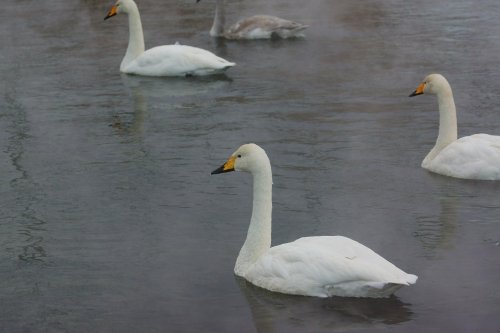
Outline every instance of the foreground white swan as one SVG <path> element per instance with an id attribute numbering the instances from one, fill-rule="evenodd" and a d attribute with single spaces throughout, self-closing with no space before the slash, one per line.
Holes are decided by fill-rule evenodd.
<path id="1" fill-rule="evenodd" d="M 235 65 L 235 64 L 217 56 L 206 50 L 194 47 L 182 45 L 166 45 L 155 47 L 146 51 L 145 49 L 142 26 L 139 11 L 136 4 L 133 0 L 118 0 L 108 13 L 105 20 L 120 13 L 127 13 L 129 18 L 129 42 L 127 50 L 120 66 L 120 71 L 125 73 L 149 76 L 196 76 L 203 75 L 218 74 Z"/>
<path id="2" fill-rule="evenodd" d="M 280 38 L 303 37 L 303 31 L 309 26 L 292 21 L 279 18 L 274 16 L 262 15 L 256 15 L 239 21 L 233 25 L 228 29 L 224 29 L 225 23 L 225 15 L 224 0 L 216 0 L 216 7 L 214 19 L 210 34 L 213 37 L 223 37 L 227 39 L 261 39 Z"/>
<path id="3" fill-rule="evenodd" d="M 463 137 L 457 140 L 457 122 L 455 105 L 451 88 L 447 80 L 441 74 L 432 74 L 427 76 L 424 80 L 410 96 L 411 97 L 426 93 L 437 95 L 438 100 L 440 120 L 439 121 L 439 134 L 435 145 L 422 162 L 422 167 L 436 173 L 457 178 L 487 180 L 500 180 L 500 136 L 495 136 L 484 134 L 477 134 L 470 136 Z"/>
<path id="4" fill-rule="evenodd" d="M 233 153 L 226 163 L 211 173 L 215 174 L 233 171 L 247 171 L 253 175 L 253 210 L 246 240 L 240 251 L 234 270 L 235 274 L 262 288 L 280 293 L 322 297 L 336 296 L 357 297 L 386 297 L 401 287 L 416 283 L 417 276 L 404 272 L 365 246 L 351 239 L 340 236 L 322 236 L 301 238 L 293 242 L 271 247 L 272 181 L 272 175 L 270 162 L 264 150 L 255 144 L 245 144 Z"/>

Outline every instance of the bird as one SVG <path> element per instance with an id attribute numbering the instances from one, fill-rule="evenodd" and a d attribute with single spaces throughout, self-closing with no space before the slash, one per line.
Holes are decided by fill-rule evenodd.
<path id="1" fill-rule="evenodd" d="M 322 297 L 340 296 L 347 297 L 371 297 L 376 298 L 387 297 L 403 286 L 408 286 L 417 282 L 417 275 L 406 273 L 361 243 L 343 236 L 321 236 L 303 237 L 291 242 L 271 247 L 272 201 L 272 173 L 270 161 L 265 151 L 258 145 L 251 143 L 240 146 L 224 164 L 211 173 L 218 174 L 234 171 L 248 171 L 253 177 L 253 205 L 251 218 L 246 239 L 238 255 L 234 269 L 234 273 L 259 287 L 275 292 L 296 295 Z"/>
<path id="2" fill-rule="evenodd" d="M 447 176 L 464 179 L 489 180 L 500 180 L 500 136 L 484 134 L 475 134 L 457 139 L 457 122 L 456 109 L 451 86 L 444 76 L 440 74 L 429 74 L 420 84 L 414 92 L 408 96 L 411 97 L 423 94 L 433 94 L 437 96 L 439 111 L 439 132 L 436 144 L 423 160 L 421 166 L 432 172 Z"/>
<path id="3" fill-rule="evenodd" d="M 303 24 L 273 16 L 265 15 L 256 15 L 239 21 L 225 30 L 225 0 L 216 0 L 216 7 L 214 19 L 212 27 L 210 31 L 210 36 L 215 37 L 221 37 L 232 40 L 259 39 L 281 38 L 284 39 L 294 37 L 304 37 L 303 31 L 309 26 Z M 200 0 L 195 1 L 199 3 Z"/>
<path id="4" fill-rule="evenodd" d="M 128 14 L 129 24 L 129 41 L 127 50 L 120 66 L 120 71 L 124 73 L 148 76 L 198 76 L 216 74 L 222 73 L 229 68 L 234 66 L 235 64 L 217 56 L 209 51 L 199 48 L 180 44 L 164 45 L 145 50 L 143 33 L 139 10 L 136 4 L 133 0 L 118 0 L 108 13 L 104 20 L 106 20 L 118 14 L 123 13 Z"/>

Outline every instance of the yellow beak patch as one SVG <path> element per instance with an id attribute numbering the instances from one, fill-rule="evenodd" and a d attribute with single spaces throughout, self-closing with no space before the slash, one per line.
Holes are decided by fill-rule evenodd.
<path id="1" fill-rule="evenodd" d="M 234 165 L 236 160 L 236 156 L 231 156 L 222 166 L 212 172 L 211 174 L 217 174 L 234 171 Z"/>
<path id="2" fill-rule="evenodd" d="M 117 15 L 117 7 L 116 5 L 112 7 L 109 11 L 107 15 L 104 19 L 105 20 L 116 15 Z"/>
<path id="3" fill-rule="evenodd" d="M 422 83 L 417 87 L 416 92 L 418 94 L 423 94 L 424 92 L 425 84 L 424 82 Z"/>
<path id="4" fill-rule="evenodd" d="M 425 82 L 422 82 L 413 93 L 408 96 L 411 97 L 419 95 L 424 93 L 424 89 L 426 84 Z"/>
<path id="5" fill-rule="evenodd" d="M 225 164 L 224 163 L 223 170 L 226 171 L 232 171 L 234 170 L 234 166 L 236 158 L 235 156 L 231 156 Z"/>

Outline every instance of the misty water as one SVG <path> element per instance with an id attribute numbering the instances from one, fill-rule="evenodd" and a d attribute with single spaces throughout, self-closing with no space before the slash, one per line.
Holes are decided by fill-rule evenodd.
<path id="1" fill-rule="evenodd" d="M 446 76 L 454 89 L 460 136 L 483 132 L 500 135 L 500 4 L 497 0 L 419 1 L 282 0 L 228 1 L 228 21 L 258 13 L 272 14 L 310 24 L 306 38 L 297 40 L 236 42 L 217 41 L 208 36 L 215 2 L 139 0 L 147 47 L 178 42 L 204 48 L 238 64 L 223 76 L 202 78 L 150 78 L 121 75 L 118 68 L 128 42 L 128 27 L 125 15 L 102 21 L 113 1 L 81 0 L 3 0 L 0 15 L 0 194 L 0 332 L 498 332 L 500 327 L 500 182 L 460 180 L 429 173 L 419 165 L 436 140 L 438 128 L 437 102 L 434 96 L 407 97 L 427 74 L 437 72 Z M 409 273 L 420 276 L 416 285 L 401 289 L 389 299 L 314 298 L 282 295 L 257 288 L 233 276 L 233 266 L 246 234 L 251 210 L 251 177 L 243 172 L 210 176 L 238 146 L 251 141 L 263 146 L 271 160 L 274 175 L 273 245 L 312 235 L 344 235 L 363 243 Z"/>

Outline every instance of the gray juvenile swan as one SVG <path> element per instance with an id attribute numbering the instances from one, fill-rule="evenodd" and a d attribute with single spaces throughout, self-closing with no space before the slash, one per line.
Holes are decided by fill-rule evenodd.
<path id="1" fill-rule="evenodd" d="M 289 294 L 322 297 L 338 296 L 353 297 L 386 297 L 403 286 L 408 286 L 415 283 L 417 279 L 416 275 L 406 273 L 367 247 L 349 238 L 341 236 L 326 236 L 304 237 L 292 242 L 271 247 L 272 193 L 272 173 L 269 159 L 265 151 L 255 144 L 246 144 L 238 148 L 222 166 L 211 173 L 216 174 L 234 171 L 246 171 L 253 175 L 253 206 L 250 224 L 245 242 L 239 253 L 234 270 L 235 274 L 244 278 L 253 284 L 271 291 Z"/>
<path id="2" fill-rule="evenodd" d="M 308 26 L 303 24 L 269 15 L 256 15 L 239 21 L 231 26 L 227 29 L 224 28 L 225 24 L 225 0 L 216 0 L 216 7 L 214 19 L 210 34 L 213 37 L 221 37 L 234 40 L 241 39 L 260 39 L 281 38 L 304 37 L 303 32 Z M 196 0 L 197 3 L 202 0 Z"/>

